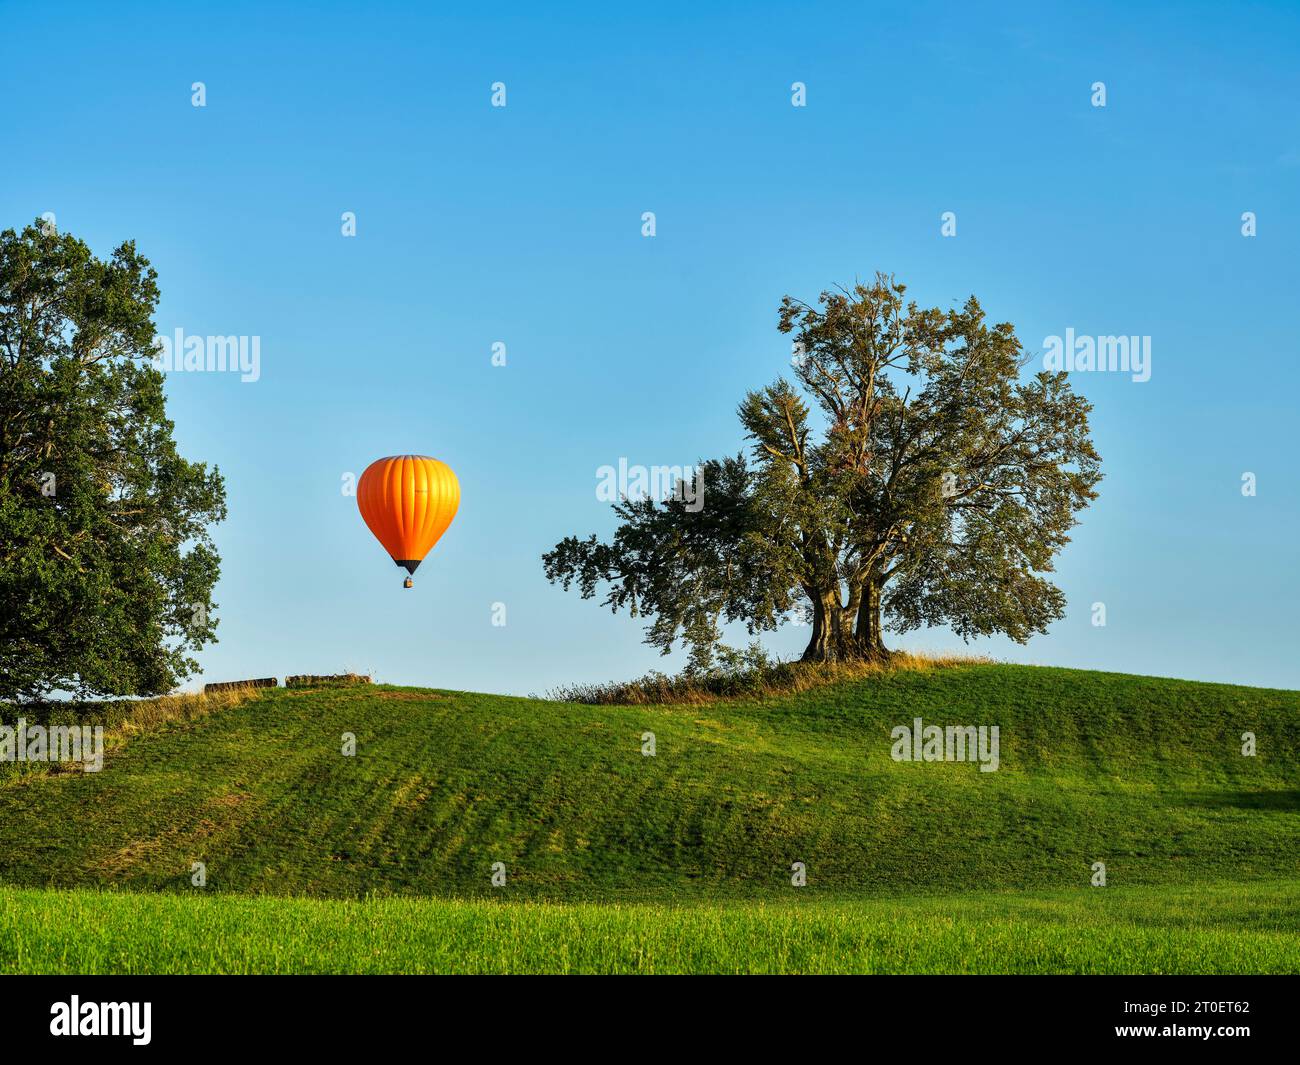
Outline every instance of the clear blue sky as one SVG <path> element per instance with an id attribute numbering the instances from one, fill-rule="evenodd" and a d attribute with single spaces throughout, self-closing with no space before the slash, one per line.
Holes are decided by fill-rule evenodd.
<path id="1" fill-rule="evenodd" d="M 1074 384 L 1095 402 L 1094 431 L 1107 479 L 1058 566 L 1069 615 L 1026 647 L 991 639 L 971 649 L 1022 661 L 1298 688 L 1297 253 L 1300 220 L 1300 5 L 982 5 L 578 5 L 567 11 L 498 4 L 485 16 L 391 5 L 64 5 L 0 2 L 0 226 L 19 226 L 48 211 L 101 254 L 132 237 L 161 274 L 160 331 L 261 337 L 261 380 L 175 375 L 167 388 L 183 454 L 221 466 L 231 515 L 220 528 L 219 642 L 201 654 L 206 679 L 360 669 L 387 681 L 521 693 L 681 664 L 642 645 L 640 625 L 546 584 L 538 556 L 565 535 L 613 528 L 594 473 L 604 463 L 683 464 L 741 449 L 735 404 L 786 369 L 790 345 L 774 328 L 779 298 L 893 270 L 923 303 L 945 305 L 974 293 L 1033 350 L 1051 333 L 1150 335 L 1152 379 L 1080 374 Z M 463 509 L 408 591 L 339 484 L 376 457 L 408 451 L 442 457 L 460 476 Z M 895 646 L 960 648 L 949 632 L 893 637 Z M 791 655 L 808 631 L 786 628 L 768 645 Z M 957 213 L 957 237 L 940 236 L 942 212 Z M 1241 236 L 1242 212 L 1257 213 L 1258 237 Z M 340 236 L 342 212 L 356 212 L 357 237 Z M 489 106 L 494 81 L 507 84 L 507 107 Z M 807 84 L 807 107 L 791 107 L 792 82 Z M 657 236 L 641 237 L 642 212 L 656 212 Z M 207 107 L 191 106 L 192 82 L 206 83 Z M 1091 106 L 1093 82 L 1106 83 L 1107 107 Z M 507 367 L 489 363 L 495 341 L 507 344 Z M 1091 625 L 1093 602 L 1107 604 L 1107 627 Z M 1258 495 L 1242 497 L 1245 471 L 1258 475 Z M 492 603 L 506 603 L 507 626 L 492 626 Z"/>

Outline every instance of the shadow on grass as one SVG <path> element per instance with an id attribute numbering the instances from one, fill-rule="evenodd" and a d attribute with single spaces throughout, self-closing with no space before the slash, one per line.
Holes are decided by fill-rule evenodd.
<path id="1" fill-rule="evenodd" d="M 1226 790 L 1185 795 L 1185 801 L 1188 805 L 1219 809 L 1234 808 L 1267 811 L 1300 812 L 1300 790 L 1284 790 L 1260 791 Z"/>

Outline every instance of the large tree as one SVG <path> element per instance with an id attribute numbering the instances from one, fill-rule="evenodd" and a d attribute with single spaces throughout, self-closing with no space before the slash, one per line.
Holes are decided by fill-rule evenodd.
<path id="1" fill-rule="evenodd" d="M 792 615 L 812 623 L 805 661 L 884 657 L 883 633 L 946 623 L 965 639 L 1000 632 L 1022 643 L 1064 614 L 1064 596 L 1046 575 L 1100 479 L 1100 459 L 1088 436 L 1089 403 L 1072 391 L 1065 373 L 1022 374 L 1027 359 L 1010 323 L 990 324 L 973 296 L 959 309 L 919 308 L 891 276 L 878 274 L 872 282 L 822 293 L 816 306 L 785 297 L 777 327 L 794 339 L 794 376 L 748 394 L 738 410 L 753 456 L 703 463 L 704 507 L 681 498 L 626 500 L 614 505 L 621 522 L 610 542 L 568 537 L 543 557 L 548 578 L 591 598 L 603 586 L 608 607 L 652 618 L 646 639 L 667 654 L 679 638 L 692 648 L 691 668 L 708 669 L 726 623 L 743 622 L 751 633 L 772 629 Z"/>
<path id="2" fill-rule="evenodd" d="M 155 366 L 153 314 L 159 297 L 155 271 L 128 241 L 102 261 L 81 241 L 39 222 L 22 230 L 0 232 L 0 699 L 35 698 L 58 690 L 84 695 L 158 694 L 169 690 L 197 666 L 188 653 L 214 638 L 212 592 L 219 570 L 208 527 L 225 516 L 224 484 L 218 472 L 179 456 L 165 412 L 163 375 Z"/>

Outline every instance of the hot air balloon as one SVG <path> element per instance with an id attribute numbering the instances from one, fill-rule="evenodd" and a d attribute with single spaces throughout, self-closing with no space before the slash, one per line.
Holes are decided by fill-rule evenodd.
<path id="1" fill-rule="evenodd" d="M 450 525 L 458 510 L 460 491 L 456 475 L 445 463 L 427 456 L 403 455 L 382 458 L 369 465 L 361 476 L 357 490 L 358 507 L 367 526 L 397 564 L 412 574 Z M 408 574 L 403 586 L 410 589 L 414 583 Z"/>

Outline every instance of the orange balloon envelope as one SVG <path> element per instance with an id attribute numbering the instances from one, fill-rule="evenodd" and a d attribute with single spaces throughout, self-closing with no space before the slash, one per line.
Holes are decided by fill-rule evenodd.
<path id="1" fill-rule="evenodd" d="M 404 455 L 382 458 L 372 463 L 361 476 L 357 490 L 357 502 L 364 521 L 396 563 L 412 574 L 451 524 L 459 506 L 460 488 L 454 472 L 444 462 L 425 456 Z M 413 582 L 407 577 L 404 587 L 410 588 Z"/>

